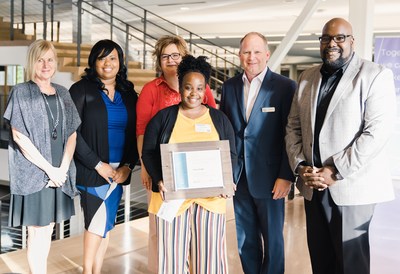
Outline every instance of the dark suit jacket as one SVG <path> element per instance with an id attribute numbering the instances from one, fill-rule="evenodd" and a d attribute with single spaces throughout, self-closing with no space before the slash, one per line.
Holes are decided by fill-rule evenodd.
<path id="1" fill-rule="evenodd" d="M 77 169 L 77 184 L 87 186 L 99 186 L 109 183 L 100 176 L 94 168 L 99 161 L 109 163 L 109 142 L 113 141 L 108 139 L 108 118 L 106 106 L 103 100 L 96 84 L 84 78 L 71 86 L 70 91 L 71 96 L 76 106 L 82 121 L 81 125 L 77 131 L 77 142 L 74 157 Z M 134 90 L 127 92 L 121 92 L 121 96 L 126 107 L 128 118 L 125 136 L 125 140 L 124 153 L 119 166 L 127 164 L 134 166 L 139 158 L 137 150 L 135 124 L 136 126 L 136 108 L 137 96 Z M 129 176 L 124 184 L 129 184 L 130 180 Z"/>
<path id="2" fill-rule="evenodd" d="M 235 171 L 235 180 L 237 183 L 244 169 L 245 170 L 250 194 L 255 198 L 271 198 L 274 184 L 277 178 L 294 181 L 294 176 L 289 165 L 284 141 L 287 118 L 289 112 L 292 99 L 296 88 L 296 83 L 289 79 L 273 72 L 268 69 L 248 121 L 246 121 L 245 110 L 243 99 L 243 85 L 242 74 L 236 76 L 226 81 L 223 86 L 220 108 L 228 117 L 232 124 L 235 132 L 236 139 L 235 139 L 238 162 L 237 168 Z"/>

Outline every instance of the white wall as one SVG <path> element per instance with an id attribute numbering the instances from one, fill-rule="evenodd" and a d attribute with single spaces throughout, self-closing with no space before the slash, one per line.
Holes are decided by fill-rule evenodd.
<path id="1" fill-rule="evenodd" d="M 8 150 L 6 149 L 0 149 L 0 180 L 7 181 L 9 181 L 8 162 Z"/>
<path id="2" fill-rule="evenodd" d="M 26 62 L 26 58 L 28 46 L 1 46 L 0 49 L 0 54 L 1 58 L 0 61 L 0 65 L 20 65 L 24 66 Z"/>
<path id="3" fill-rule="evenodd" d="M 0 65 L 20 65 L 25 66 L 28 46 L 0 46 L 0 54 L 1 58 L 0 61 Z M 72 79 L 72 73 L 66 72 L 57 72 L 53 78 L 53 82 L 62 85 L 68 89 L 74 82 Z"/>

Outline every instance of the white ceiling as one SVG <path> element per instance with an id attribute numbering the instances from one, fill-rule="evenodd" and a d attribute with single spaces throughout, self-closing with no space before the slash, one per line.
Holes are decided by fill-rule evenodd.
<path id="1" fill-rule="evenodd" d="M 290 27 L 300 13 L 308 0 L 202 0 L 135 0 L 134 3 L 165 18 L 185 27 L 198 34 L 207 35 L 213 35 L 217 34 L 226 35 L 242 35 L 250 30 L 259 31 L 269 35 L 284 34 Z M 327 0 L 321 2 L 311 20 L 305 27 L 304 33 L 309 33 L 320 32 L 324 22 L 333 17 L 341 17 L 348 18 L 349 0 Z M 400 31 L 400 0 L 375 0 L 374 19 L 374 26 L 376 31 L 393 30 Z M 189 8 L 183 11 L 183 7 Z M 397 25 L 393 23 L 397 21 Z"/>
<path id="2" fill-rule="evenodd" d="M 131 2 L 172 22 L 218 45 L 226 47 L 237 48 L 241 37 L 249 31 L 257 31 L 266 35 L 271 45 L 276 46 L 284 37 L 304 8 L 309 0 L 125 0 L 115 2 Z M 318 37 L 325 22 L 334 17 L 342 17 L 348 20 L 349 14 L 349 2 L 354 0 L 322 0 L 312 16 L 305 26 L 297 40 L 288 53 L 289 56 L 301 56 L 301 63 L 313 62 L 312 60 L 320 60 Z M 373 26 L 375 35 L 400 35 L 400 0 L 364 0 L 374 3 L 374 9 Z M 65 17 L 68 22 L 72 2 L 77 0 L 54 0 L 56 12 L 59 16 L 57 20 Z M 41 17 L 41 0 L 25 0 L 26 13 L 31 14 L 36 12 L 39 22 Z M 1 0 L 0 5 L 0 15 L 4 17 L 9 13 L 9 1 Z M 110 0 L 91 0 L 102 5 L 104 9 L 109 8 Z M 63 35 L 72 36 L 72 29 L 63 23 Z M 16 11 L 19 11 L 20 0 L 14 0 Z M 315 58 L 306 60 L 302 56 Z M 104 29 L 100 34 L 104 37 Z"/>
<path id="3" fill-rule="evenodd" d="M 239 38 L 249 31 L 257 31 L 266 35 L 270 41 L 281 40 L 306 5 L 307 0 L 137 0 L 133 2 L 148 10 L 222 46 L 228 46 L 237 47 Z M 349 0 L 325 0 L 320 3 L 316 11 L 303 29 L 299 40 L 314 40 L 314 43 L 307 43 L 295 44 L 289 53 L 291 55 L 307 55 L 315 57 L 319 56 L 318 50 L 303 50 L 307 48 L 319 48 L 318 37 L 325 22 L 334 17 L 342 17 L 348 20 L 349 10 Z M 400 0 L 374 0 L 374 13 L 373 24 L 375 34 L 384 35 L 400 34 Z"/>

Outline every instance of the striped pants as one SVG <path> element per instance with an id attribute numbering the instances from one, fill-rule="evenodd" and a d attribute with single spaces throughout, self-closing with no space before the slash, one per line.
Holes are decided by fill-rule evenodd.
<path id="1" fill-rule="evenodd" d="M 225 274 L 229 273 L 228 269 L 226 249 L 226 218 L 225 214 L 217 214 L 209 211 L 198 205 L 194 202 L 182 215 L 178 216 L 170 223 L 160 218 L 156 217 L 157 232 L 158 240 L 158 248 L 159 274 L 185 274 L 189 273 L 196 274 Z"/>

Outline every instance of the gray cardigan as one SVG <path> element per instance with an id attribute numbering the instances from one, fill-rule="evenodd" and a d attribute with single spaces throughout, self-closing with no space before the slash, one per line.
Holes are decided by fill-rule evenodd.
<path id="1" fill-rule="evenodd" d="M 34 82 L 30 81 L 16 85 L 11 91 L 5 112 L 4 117 L 12 127 L 30 139 L 45 159 L 51 163 L 50 128 L 45 104 L 39 88 Z M 48 178 L 44 171 L 25 158 L 17 144 L 13 140 L 10 132 L 10 140 L 8 149 L 9 153 L 9 166 L 11 194 L 26 195 L 38 192 L 46 186 Z M 64 149 L 69 136 L 74 133 L 80 124 L 80 119 L 78 113 L 67 89 L 62 86 L 52 83 L 59 96 L 61 103 L 61 107 L 63 118 L 62 131 L 62 137 Z M 67 182 L 62 186 L 62 191 L 72 198 L 77 194 L 75 184 L 76 170 L 74 162 L 72 161 L 69 168 Z"/>

